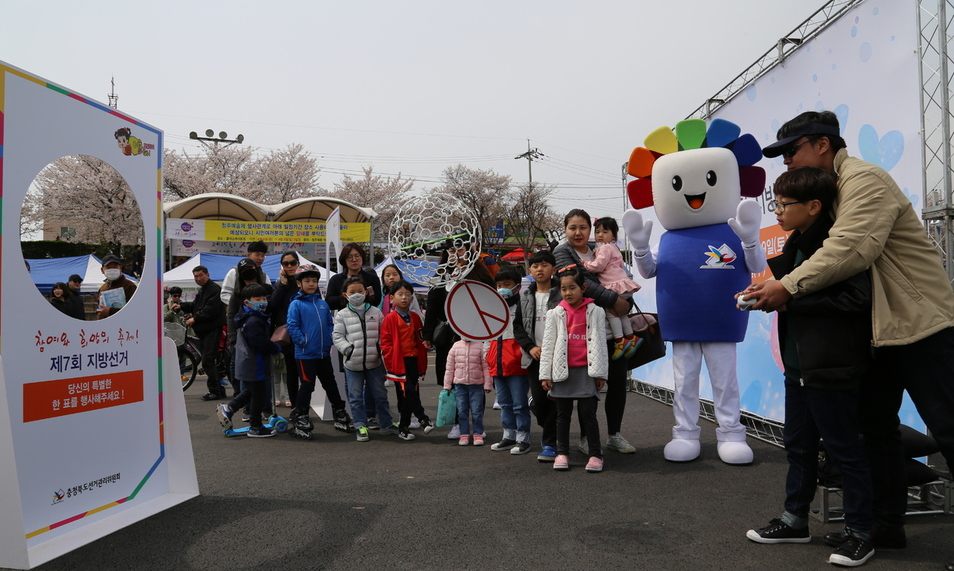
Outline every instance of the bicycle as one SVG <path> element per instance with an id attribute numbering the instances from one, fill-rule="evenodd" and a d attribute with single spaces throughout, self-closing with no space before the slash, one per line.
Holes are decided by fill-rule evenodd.
<path id="1" fill-rule="evenodd" d="M 181 324 L 167 321 L 164 325 L 164 334 L 175 342 L 177 349 L 180 377 L 183 392 L 190 388 L 201 370 L 201 352 L 198 346 L 198 339 L 188 336 L 186 328 Z"/>

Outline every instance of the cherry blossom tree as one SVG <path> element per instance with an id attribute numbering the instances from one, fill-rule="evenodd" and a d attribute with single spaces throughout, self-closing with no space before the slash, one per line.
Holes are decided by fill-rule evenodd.
<path id="1" fill-rule="evenodd" d="M 127 183 L 115 169 L 99 159 L 84 154 L 59 158 L 43 169 L 35 179 L 26 199 L 27 207 L 21 210 L 21 229 L 31 225 L 35 228 L 41 219 L 46 228 L 67 226 L 76 230 L 76 238 L 83 241 L 110 245 L 117 253 L 123 245 L 144 245 L 143 216 Z M 33 218 L 24 223 L 23 217 Z"/>
<path id="2" fill-rule="evenodd" d="M 363 176 L 355 178 L 346 175 L 341 181 L 335 184 L 331 196 L 350 202 L 356 205 L 373 209 L 378 214 L 374 221 L 375 234 L 379 237 L 386 236 L 392 219 L 412 189 L 415 179 L 404 178 L 400 173 L 394 177 L 377 175 L 373 174 L 373 166 L 362 167 Z"/>
<path id="3" fill-rule="evenodd" d="M 202 152 L 193 154 L 183 151 L 168 150 L 165 154 L 163 193 L 165 199 L 171 201 L 209 192 L 222 192 L 232 194 L 267 204 L 273 204 L 321 193 L 317 183 L 319 169 L 315 158 L 300 144 L 289 144 L 287 147 L 256 157 L 254 148 L 235 145 L 221 147 L 213 145 L 204 147 Z"/>
<path id="4" fill-rule="evenodd" d="M 504 175 L 500 175 L 491 170 L 472 169 L 460 164 L 445 169 L 443 173 L 444 183 L 431 189 L 431 193 L 447 193 L 458 199 L 473 212 L 479 222 L 485 240 L 490 227 L 494 226 L 497 221 L 505 218 L 513 202 L 513 193 L 511 187 L 511 177 Z"/>
<path id="5" fill-rule="evenodd" d="M 550 234 L 561 227 L 561 221 L 558 215 L 549 205 L 549 199 L 555 189 L 551 186 L 537 183 L 519 186 L 514 192 L 513 196 L 514 200 L 504 219 L 505 232 L 507 237 L 511 238 L 511 242 L 522 248 L 526 252 L 527 258 L 537 245 L 547 245 Z M 526 258 L 523 263 L 527 268 Z"/>

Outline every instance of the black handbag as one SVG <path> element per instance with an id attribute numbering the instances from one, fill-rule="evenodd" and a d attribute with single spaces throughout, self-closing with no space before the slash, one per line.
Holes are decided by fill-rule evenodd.
<path id="1" fill-rule="evenodd" d="M 445 321 L 441 321 L 434 327 L 432 338 L 432 343 L 436 349 L 449 349 L 454 344 L 456 335 L 450 325 Z"/>
<path id="2" fill-rule="evenodd" d="M 657 313 L 644 313 L 635 305 L 636 313 L 627 316 L 631 321 L 634 334 L 643 341 L 636 351 L 627 361 L 627 368 L 631 370 L 649 363 L 666 355 L 666 347 L 660 330 Z"/>

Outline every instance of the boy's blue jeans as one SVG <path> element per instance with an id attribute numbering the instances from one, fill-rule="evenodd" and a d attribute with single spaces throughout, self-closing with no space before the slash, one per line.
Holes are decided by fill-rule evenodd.
<path id="1" fill-rule="evenodd" d="M 471 434 L 471 428 L 474 435 L 480 435 L 484 433 L 483 416 L 485 405 L 485 398 L 483 385 L 455 384 L 455 388 L 454 392 L 456 397 L 460 431 L 461 436 Z M 469 417 L 473 420 L 473 427 L 470 426 Z"/>
<path id="2" fill-rule="evenodd" d="M 385 372 L 383 366 L 373 369 L 362 371 L 353 371 L 345 368 L 346 383 L 353 422 L 356 428 L 367 425 L 367 413 L 365 403 L 365 392 L 371 395 L 370 398 L 374 401 L 380 425 L 385 428 L 390 427 L 393 421 L 389 411 L 386 389 L 384 385 L 385 379 Z"/>
<path id="3" fill-rule="evenodd" d="M 807 518 L 817 487 L 818 449 L 820 438 L 830 458 L 840 467 L 843 477 L 843 502 L 846 527 L 864 533 L 870 532 L 872 525 L 872 484 L 859 419 L 859 395 L 857 391 L 843 390 L 828 390 L 801 386 L 796 380 L 785 379 L 785 421 L 783 433 L 789 466 L 786 482 L 785 510 L 801 519 Z"/>
<path id="4" fill-rule="evenodd" d="M 531 421 L 528 402 L 529 380 L 527 376 L 510 376 L 504 377 L 494 376 L 494 382 L 497 400 L 501 408 L 501 423 L 504 429 L 503 439 L 511 439 L 520 442 L 529 442 Z"/>

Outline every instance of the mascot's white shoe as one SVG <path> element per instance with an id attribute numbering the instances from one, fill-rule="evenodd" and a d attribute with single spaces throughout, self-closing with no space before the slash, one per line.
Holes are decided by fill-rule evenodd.
<path id="1" fill-rule="evenodd" d="M 724 463 L 732 465 L 741 465 L 752 464 L 754 457 L 753 451 L 746 442 L 726 442 L 717 442 L 717 449 L 719 457 Z"/>
<path id="2" fill-rule="evenodd" d="M 701 452 L 700 440 L 673 439 L 664 447 L 664 458 L 669 461 L 674 462 L 688 462 L 697 459 Z"/>

